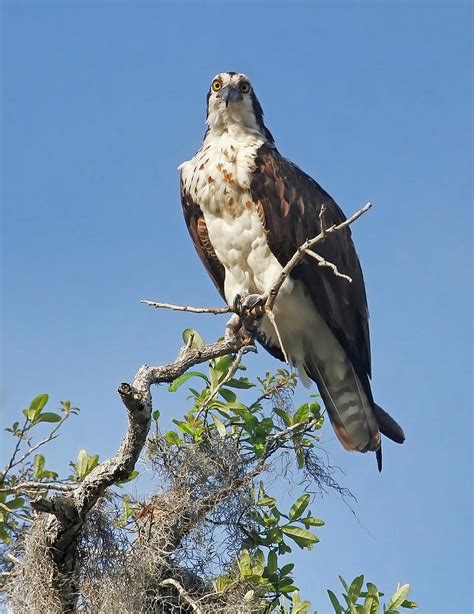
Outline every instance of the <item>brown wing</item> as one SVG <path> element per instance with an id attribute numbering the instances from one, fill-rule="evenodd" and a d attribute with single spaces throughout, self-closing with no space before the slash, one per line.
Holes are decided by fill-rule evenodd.
<path id="1" fill-rule="evenodd" d="M 225 301 L 224 288 L 225 270 L 218 259 L 210 242 L 204 217 L 200 208 L 183 189 L 181 184 L 181 201 L 184 215 L 188 230 L 194 243 L 197 252 L 217 288 L 221 295 Z"/>
<path id="2" fill-rule="evenodd" d="M 313 258 L 308 257 L 290 274 L 304 283 L 318 312 L 324 319 L 348 355 L 370 399 L 372 399 L 368 378 L 371 373 L 371 366 L 367 300 L 362 272 L 352 239 L 350 229 L 346 228 L 329 236 L 315 247 L 315 251 L 338 267 L 339 271 L 351 277 L 352 283 L 335 276 L 330 269 L 318 266 Z M 262 206 L 269 246 L 280 264 L 284 265 L 304 241 L 317 235 L 321 230 L 319 214 L 322 203 L 326 206 L 325 221 L 326 226 L 339 223 L 346 219 L 340 208 L 328 193 L 315 181 L 296 166 L 280 156 L 277 150 L 264 144 L 257 152 L 255 173 L 251 185 L 252 197 Z"/>

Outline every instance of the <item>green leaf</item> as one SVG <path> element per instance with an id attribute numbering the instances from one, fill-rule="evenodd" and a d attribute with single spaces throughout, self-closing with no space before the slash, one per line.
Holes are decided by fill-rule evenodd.
<path id="1" fill-rule="evenodd" d="M 297 587 L 292 584 L 288 585 L 282 586 L 279 587 L 279 592 L 284 593 L 289 593 L 297 590 Z"/>
<path id="2" fill-rule="evenodd" d="M 311 526 L 324 526 L 325 524 L 326 523 L 322 520 L 311 516 L 309 516 L 300 520 L 304 523 L 306 527 Z"/>
<path id="3" fill-rule="evenodd" d="M 295 413 L 293 417 L 293 423 L 304 422 L 308 421 L 310 409 L 308 403 L 304 403 L 306 404 L 301 405 Z"/>
<path id="4" fill-rule="evenodd" d="M 219 393 L 226 401 L 230 403 L 234 403 L 237 399 L 236 394 L 232 391 L 228 389 L 224 388 L 219 389 Z"/>
<path id="5" fill-rule="evenodd" d="M 280 569 L 280 574 L 281 576 L 285 576 L 289 574 L 294 568 L 296 564 L 290 563 L 285 565 Z"/>
<path id="6" fill-rule="evenodd" d="M 89 455 L 87 453 L 85 449 L 81 449 L 78 455 L 75 466 L 76 472 L 78 477 L 82 479 L 86 474 Z"/>
<path id="7" fill-rule="evenodd" d="M 258 548 L 255 552 L 254 557 L 252 564 L 252 572 L 253 574 L 261 577 L 264 571 L 265 565 L 265 558 L 262 550 Z"/>
<path id="8" fill-rule="evenodd" d="M 279 544 L 279 554 L 291 553 L 292 552 L 292 548 L 287 544 L 284 542 L 283 542 Z"/>
<path id="9" fill-rule="evenodd" d="M 185 434 L 190 434 L 188 435 L 194 436 L 196 431 L 197 430 L 192 427 L 186 422 L 175 419 L 173 419 L 173 421 L 178 427 L 181 432 Z"/>
<path id="10" fill-rule="evenodd" d="M 348 591 L 349 589 L 349 588 L 345 580 L 339 574 L 339 579 L 345 590 Z"/>
<path id="11" fill-rule="evenodd" d="M 178 377 L 169 385 L 168 390 L 170 392 L 174 392 L 180 388 L 183 384 L 193 377 L 199 377 L 203 379 L 208 383 L 209 383 L 207 376 L 200 372 L 194 371 L 188 371 Z"/>
<path id="12" fill-rule="evenodd" d="M 47 403 L 50 397 L 46 394 L 40 394 L 31 401 L 29 409 L 35 411 L 37 416 L 40 413 Z"/>
<path id="13" fill-rule="evenodd" d="M 228 386 L 239 389 L 249 389 L 256 386 L 252 383 L 246 377 L 242 377 L 240 378 L 232 378 L 225 384 Z"/>
<path id="14" fill-rule="evenodd" d="M 223 375 L 227 373 L 233 361 L 234 357 L 230 355 L 226 355 L 216 360 L 213 369 Z"/>
<path id="15" fill-rule="evenodd" d="M 293 422 L 292 423 L 292 418 L 288 413 L 288 412 L 280 408 L 276 407 L 273 410 L 282 420 L 287 427 L 291 426 Z"/>
<path id="16" fill-rule="evenodd" d="M 364 581 L 364 576 L 360 575 L 354 579 L 350 586 L 348 590 L 348 595 L 349 603 L 355 604 L 361 592 Z"/>
<path id="17" fill-rule="evenodd" d="M 217 430 L 221 438 L 224 439 L 226 435 L 226 427 L 222 421 L 215 415 L 213 415 L 213 420 L 215 424 Z"/>
<path id="18" fill-rule="evenodd" d="M 241 403 L 236 401 L 237 402 L 231 402 L 227 403 L 226 408 L 231 410 L 235 413 L 239 415 L 248 410 L 247 406 Z"/>
<path id="19" fill-rule="evenodd" d="M 342 607 L 333 591 L 329 590 L 327 590 L 332 605 L 336 613 L 337 614 L 343 614 L 344 612 L 344 608 Z"/>
<path id="20" fill-rule="evenodd" d="M 252 574 L 251 560 L 249 551 L 247 549 L 243 549 L 238 560 L 238 565 L 242 576 L 247 576 Z"/>
<path id="21" fill-rule="evenodd" d="M 246 430 L 251 432 L 255 430 L 258 426 L 259 423 L 257 417 L 252 414 L 248 411 L 241 413 L 241 416 L 245 423 L 247 428 Z"/>
<path id="22" fill-rule="evenodd" d="M 268 554 L 267 565 L 267 570 L 269 575 L 273 574 L 277 571 L 278 561 L 278 556 L 275 550 L 270 550 Z"/>
<path id="23" fill-rule="evenodd" d="M 62 417 L 58 414 L 51 412 L 46 412 L 40 414 L 35 421 L 36 423 L 43 422 L 54 423 L 62 421 Z"/>
<path id="24" fill-rule="evenodd" d="M 409 609 L 417 609 L 418 607 L 417 603 L 412 601 L 406 600 L 401 604 L 401 607 Z"/>
<path id="25" fill-rule="evenodd" d="M 260 495 L 259 493 L 259 497 L 257 502 L 259 506 L 264 507 L 274 507 L 276 504 L 276 499 L 268 495 L 263 491 L 264 492 Z"/>
<path id="26" fill-rule="evenodd" d="M 4 542 L 5 543 L 10 543 L 11 541 L 10 535 L 6 527 L 8 526 L 3 523 L 0 523 L 0 541 Z"/>
<path id="27" fill-rule="evenodd" d="M 27 410 L 23 410 L 23 413 L 28 420 L 33 423 L 36 422 L 38 417 L 43 409 L 47 403 L 49 398 L 47 394 L 41 394 L 36 397 L 31 401 L 30 406 Z"/>
<path id="28" fill-rule="evenodd" d="M 98 465 L 99 459 L 99 455 L 90 455 L 83 449 L 81 449 L 78 455 L 77 460 L 75 466 L 76 473 L 79 479 L 82 480 Z"/>
<path id="29" fill-rule="evenodd" d="M 152 413 L 152 417 L 154 421 L 158 421 L 158 420 L 160 416 L 160 411 L 158 410 L 154 410 Z"/>
<path id="30" fill-rule="evenodd" d="M 35 454 L 33 465 L 34 475 L 36 479 L 40 479 L 42 476 L 45 465 L 45 459 L 44 455 L 40 454 Z"/>
<path id="31" fill-rule="evenodd" d="M 417 603 L 412 601 L 406 600 L 401 604 L 401 607 L 409 609 L 417 609 L 418 607 Z"/>
<path id="32" fill-rule="evenodd" d="M 190 347 L 197 349 L 205 345 L 204 341 L 200 335 L 195 329 L 188 328 L 183 331 L 182 336 L 184 342 L 187 346 L 190 342 Z"/>
<path id="33" fill-rule="evenodd" d="M 401 585 L 399 584 L 396 590 L 392 596 L 387 606 L 387 610 L 394 610 L 404 602 L 409 593 L 410 589 L 410 585 L 408 584 Z"/>
<path id="34" fill-rule="evenodd" d="M 364 614 L 379 614 L 379 593 L 377 587 L 371 583 L 367 583 L 367 593 L 365 598 L 364 607 Z"/>
<path id="35" fill-rule="evenodd" d="M 269 530 L 267 535 L 268 537 L 269 542 L 273 544 L 280 544 L 282 541 L 282 529 L 278 527 Z"/>
<path id="36" fill-rule="evenodd" d="M 307 600 L 301 601 L 298 589 L 293 594 L 292 599 L 292 603 L 291 614 L 307 614 L 312 604 Z"/>
<path id="37" fill-rule="evenodd" d="M 115 485 L 122 485 L 133 480 L 139 475 L 139 471 L 137 470 L 133 470 L 130 474 L 128 478 L 115 483 Z"/>
<path id="38" fill-rule="evenodd" d="M 175 445 L 173 444 L 178 445 L 181 441 L 178 434 L 174 431 L 167 431 L 165 435 L 165 439 L 168 445 L 168 446 Z"/>
<path id="39" fill-rule="evenodd" d="M 16 510 L 21 508 L 24 507 L 25 503 L 25 499 L 24 499 L 20 497 L 17 497 L 13 499 L 7 502 L 6 501 L 6 506 L 11 510 Z"/>
<path id="40" fill-rule="evenodd" d="M 253 600 L 255 592 L 254 590 L 249 590 L 244 594 L 243 599 L 244 601 L 249 602 Z"/>
<path id="41" fill-rule="evenodd" d="M 310 494 L 304 494 L 295 502 L 291 508 L 289 513 L 289 517 L 290 521 L 294 521 L 301 517 L 304 512 L 308 506 L 310 501 Z"/>
<path id="42" fill-rule="evenodd" d="M 282 532 L 293 540 L 301 548 L 306 548 L 310 549 L 314 543 L 319 542 L 319 539 L 308 530 L 290 525 L 282 527 Z"/>
<path id="43" fill-rule="evenodd" d="M 58 474 L 59 475 L 57 472 L 48 470 L 44 470 L 43 472 L 42 470 L 41 477 L 43 478 L 54 479 L 58 478 Z"/>

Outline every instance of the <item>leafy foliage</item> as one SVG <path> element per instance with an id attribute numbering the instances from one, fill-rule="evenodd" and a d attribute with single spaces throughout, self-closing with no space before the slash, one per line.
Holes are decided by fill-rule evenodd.
<path id="1" fill-rule="evenodd" d="M 410 584 L 398 585 L 398 586 L 386 605 L 381 604 L 380 599 L 384 594 L 378 590 L 377 586 L 370 582 L 366 582 L 366 590 L 363 590 L 364 582 L 364 576 L 360 575 L 353 580 L 350 585 L 340 576 L 339 579 L 345 591 L 342 596 L 342 605 L 333 591 L 327 590 L 331 603 L 336 614 L 378 614 L 382 611 L 385 614 L 399 614 L 398 608 L 411 609 L 417 609 L 417 603 L 407 600 L 410 589 Z"/>
<path id="2" fill-rule="evenodd" d="M 127 571 L 139 569 L 142 562 L 147 569 L 164 564 L 163 555 L 153 555 L 154 539 L 162 553 L 161 540 L 166 538 L 169 549 L 170 538 L 164 527 L 170 525 L 177 552 L 170 551 L 167 573 L 186 570 L 197 586 L 207 586 L 209 611 L 223 611 L 233 595 L 252 612 L 273 612 L 305 614 L 311 611 L 311 602 L 302 599 L 294 577 L 293 548 L 311 550 L 319 543 L 319 530 L 325 523 L 312 512 L 313 498 L 306 491 L 284 508 L 266 487 L 265 476 L 273 461 L 281 454 L 290 455 L 304 483 L 314 478 L 317 484 L 331 484 L 314 452 L 324 417 L 317 394 L 295 409 L 292 403 L 292 395 L 297 382 L 295 374 L 283 368 L 250 382 L 238 357 L 226 355 L 209 361 L 207 370 L 190 370 L 174 380 L 167 389 L 172 394 L 187 388 L 184 414 L 173 419 L 175 429 L 161 430 L 159 409 L 152 410 L 154 428 L 147 454 L 162 481 L 163 494 L 141 500 L 128 493 L 110 492 L 104 502 L 109 520 L 96 513 L 94 526 L 85 527 L 83 542 L 89 548 L 82 564 L 94 565 L 95 558 L 89 553 L 104 552 L 105 534 L 109 535 L 111 556 L 83 575 L 91 578 L 99 570 L 116 569 L 112 560 L 124 551 Z M 26 535 L 33 518 L 29 498 L 56 488 L 74 488 L 100 464 L 99 455 L 80 450 L 77 459 L 69 463 L 73 473 L 64 478 L 49 466 L 43 451 L 37 452 L 57 437 L 63 424 L 80 411 L 68 401 L 62 402 L 59 411 L 44 411 L 49 401 L 47 394 L 39 394 L 23 412 L 24 423 L 16 422 L 6 429 L 15 441 L 11 459 L 0 478 L 0 539 L 3 555 L 13 541 Z M 375 585 L 358 576 L 348 585 L 341 577 L 344 593 L 339 598 L 330 589 L 327 594 L 336 614 L 378 614 L 383 606 L 384 614 L 396 614 L 399 608 L 413 608 L 417 605 L 407 600 L 410 585 L 399 586 L 386 605 L 381 605 L 382 594 Z M 209 571 L 185 549 L 219 548 L 213 541 L 216 527 L 220 530 L 221 547 L 229 553 L 226 564 L 210 559 Z M 197 330 L 185 329 L 183 339 L 187 347 L 200 348 L 205 343 Z M 34 438 L 40 425 L 49 428 L 48 434 L 35 444 Z M 95 590 L 104 590 L 105 583 L 101 570 Z M 13 566 L 5 557 L 1 567 L 7 573 Z M 130 549 L 131 541 L 144 545 L 145 550 Z M 119 544 L 114 542 L 116 530 L 125 536 Z M 203 532 L 200 538 L 190 536 L 200 527 Z M 137 557 L 132 567 L 129 560 L 134 551 Z M 146 599 L 158 589 L 147 588 Z M 127 482 L 139 474 L 135 470 Z"/>
<path id="3" fill-rule="evenodd" d="M 45 492 L 49 483 L 54 482 L 58 479 L 58 472 L 46 468 L 46 459 L 42 453 L 34 453 L 40 448 L 54 440 L 59 434 L 61 428 L 70 417 L 79 413 L 79 409 L 73 406 L 69 400 L 61 402 L 59 410 L 55 411 L 44 411 L 49 399 L 48 394 L 40 394 L 33 399 L 28 408 L 21 411 L 24 419 L 20 428 L 20 421 L 15 422 L 4 430 L 14 438 L 14 448 L 7 466 L 0 475 L 0 541 L 8 545 L 18 534 L 18 529 L 31 522 L 31 511 L 28 499 L 21 495 Z M 34 438 L 41 424 L 54 424 L 47 435 L 35 444 Z M 36 484 L 34 490 L 30 483 Z M 25 483 L 27 488 L 21 488 Z M 40 488 L 44 483 L 44 489 Z M 63 480 L 63 484 L 68 482 Z"/>

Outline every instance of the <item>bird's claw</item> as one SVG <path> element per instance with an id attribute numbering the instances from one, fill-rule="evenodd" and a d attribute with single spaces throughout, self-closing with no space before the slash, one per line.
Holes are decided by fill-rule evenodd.
<path id="1" fill-rule="evenodd" d="M 234 299 L 233 306 L 234 311 L 239 315 L 246 330 L 253 334 L 257 333 L 259 326 L 259 322 L 265 313 L 264 307 L 266 302 L 266 297 L 258 294 L 248 294 L 244 296 L 237 294 Z"/>

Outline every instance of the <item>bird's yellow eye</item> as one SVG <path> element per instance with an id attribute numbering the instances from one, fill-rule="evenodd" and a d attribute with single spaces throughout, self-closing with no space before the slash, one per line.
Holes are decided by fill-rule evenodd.
<path id="1" fill-rule="evenodd" d="M 239 89 L 241 93 L 245 94 L 250 92 L 250 85 L 248 82 L 244 81 L 239 85 Z"/>
<path id="2" fill-rule="evenodd" d="M 220 80 L 216 79 L 212 82 L 212 90 L 216 92 L 220 90 L 222 88 L 222 84 Z"/>

